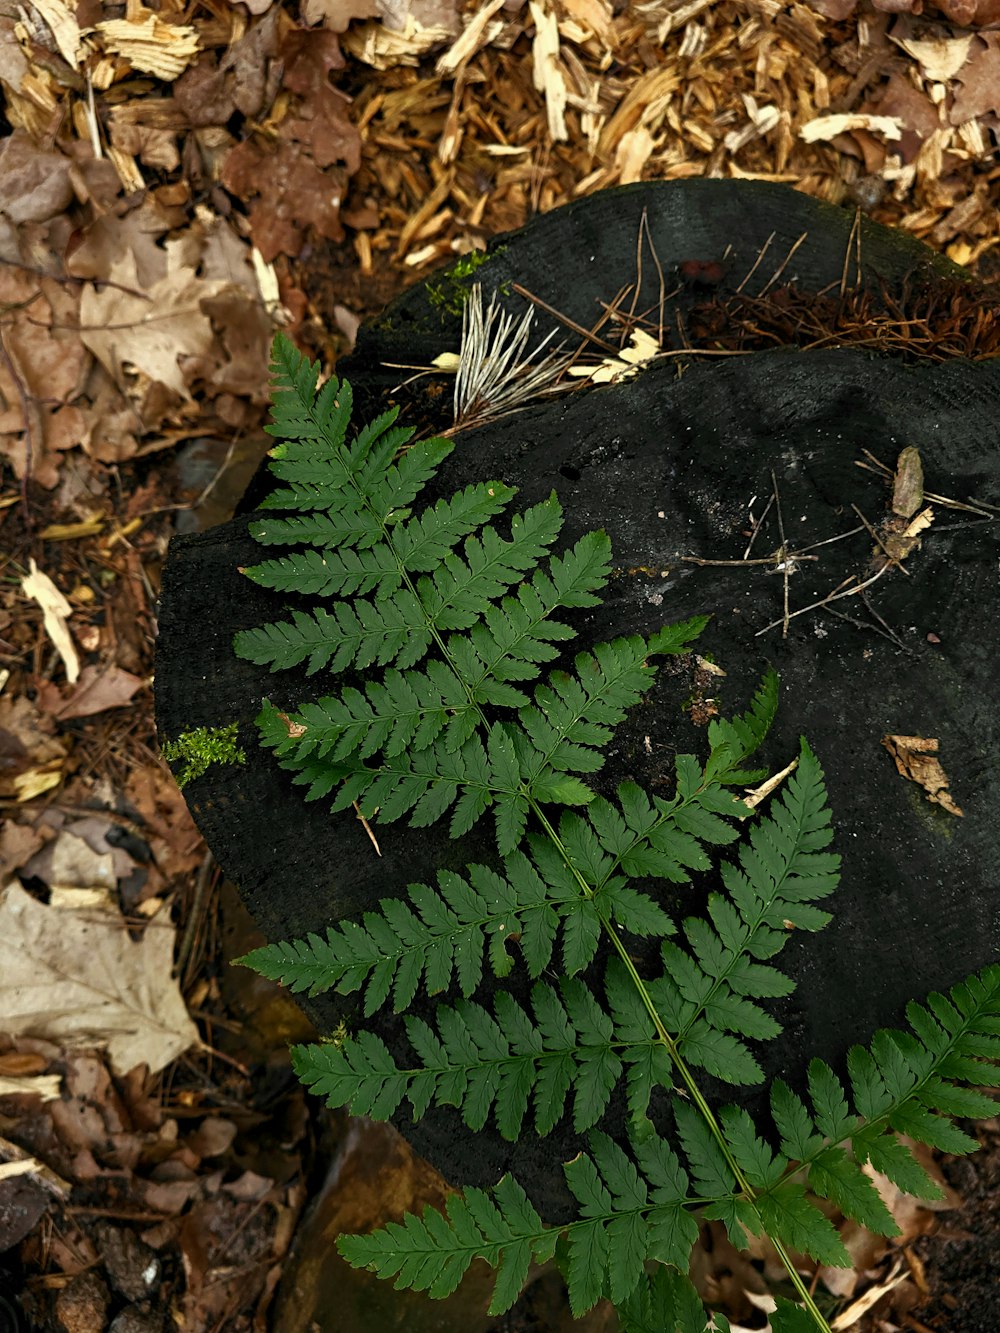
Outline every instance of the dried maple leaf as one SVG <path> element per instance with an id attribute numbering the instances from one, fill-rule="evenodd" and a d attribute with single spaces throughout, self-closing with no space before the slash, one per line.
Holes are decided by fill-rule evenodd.
<path id="1" fill-rule="evenodd" d="M 54 909 L 37 901 L 14 883 L 0 895 L 0 1007 L 8 1033 L 31 1033 L 68 1046 L 105 1046 L 116 1072 L 122 1075 L 143 1062 L 155 1073 L 200 1040 L 172 973 L 175 932 L 164 909 L 148 923 L 141 938 L 134 942 L 120 917 L 111 913 Z"/>

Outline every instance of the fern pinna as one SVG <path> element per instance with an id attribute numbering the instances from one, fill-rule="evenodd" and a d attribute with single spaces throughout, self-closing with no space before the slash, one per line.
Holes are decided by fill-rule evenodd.
<path id="1" fill-rule="evenodd" d="M 753 1047 L 781 1031 L 763 1001 L 788 994 L 793 984 L 773 963 L 793 928 L 817 932 L 830 918 L 817 904 L 837 887 L 838 867 L 820 765 L 803 740 L 795 769 L 763 816 L 734 791 L 763 775 L 747 766 L 775 716 L 777 679 L 767 674 L 745 715 L 709 724 L 707 759 L 678 755 L 673 796 L 653 796 L 631 781 L 599 794 L 592 784 L 617 726 L 651 686 L 657 657 L 687 652 L 707 617 L 589 647 L 564 667 L 574 634 L 562 613 L 596 604 L 610 573 L 610 541 L 599 531 L 557 550 L 563 515 L 556 495 L 495 527 L 515 494 L 502 480 L 483 481 L 420 508 L 420 493 L 454 445 L 443 439 L 416 440 L 389 411 L 350 438 L 351 387 L 332 378 L 317 390 L 318 370 L 281 335 L 275 340 L 272 472 L 279 483 L 250 529 L 258 542 L 281 552 L 243 572 L 262 586 L 298 595 L 299 607 L 282 620 L 236 635 L 236 654 L 258 664 L 354 679 L 291 711 L 265 701 L 257 721 L 261 740 L 311 800 L 421 827 L 446 818 L 457 839 L 489 812 L 495 824 L 497 858 L 384 899 L 378 909 L 303 940 L 259 948 L 242 961 L 296 991 L 358 993 L 367 1018 L 389 1003 L 404 1019 L 406 1043 L 392 1050 L 370 1030 L 294 1050 L 298 1075 L 329 1103 L 385 1119 L 407 1102 L 415 1118 L 437 1104 L 456 1107 L 472 1132 L 492 1118 L 502 1136 L 546 1135 L 566 1116 L 588 1145 L 563 1170 L 580 1212 L 567 1226 L 547 1226 L 516 1179 L 450 1197 L 446 1209 L 338 1241 L 346 1260 L 439 1298 L 453 1291 L 475 1258 L 497 1267 L 493 1314 L 513 1305 L 532 1262 L 557 1257 L 576 1314 L 609 1297 L 630 1333 L 728 1329 L 724 1316 L 707 1317 L 685 1273 L 701 1219 L 721 1220 L 735 1245 L 766 1232 L 784 1263 L 796 1301 L 779 1297 L 771 1326 L 780 1333 L 828 1327 L 791 1253 L 839 1266 L 850 1260 L 818 1197 L 883 1236 L 897 1231 L 864 1165 L 925 1198 L 938 1191 L 897 1135 L 959 1153 L 976 1146 L 951 1118 L 993 1114 L 994 1102 L 967 1085 L 995 1086 L 1000 1043 L 1000 966 L 908 1008 L 909 1031 L 883 1031 L 848 1054 L 845 1082 L 822 1060 L 809 1064 L 804 1099 L 779 1079 L 769 1088 L 773 1126 L 766 1137 L 742 1108 L 709 1106 L 699 1080 L 706 1074 L 740 1088 L 764 1081 Z M 656 881 L 679 887 L 715 869 L 706 915 L 675 922 L 658 901 Z M 518 967 L 533 980 L 524 1003 L 497 987 L 491 1006 L 476 997 L 488 972 L 501 979 Z M 627 1132 L 612 1138 L 601 1126 L 613 1089 L 625 1087 Z M 640 967 L 629 948 L 630 935 L 658 942 L 658 963 Z M 419 992 L 438 998 L 431 1021 L 407 1012 Z M 670 1115 L 651 1114 L 654 1089 Z"/>

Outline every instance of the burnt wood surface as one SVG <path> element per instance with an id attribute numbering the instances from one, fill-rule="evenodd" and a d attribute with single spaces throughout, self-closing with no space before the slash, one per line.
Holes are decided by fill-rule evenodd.
<path id="1" fill-rule="evenodd" d="M 882 479 L 855 466 L 866 448 L 891 466 L 905 444 L 920 449 L 929 491 L 1000 506 L 1000 369 L 987 363 L 912 367 L 853 351 L 776 352 L 689 365 L 681 379 L 663 362 L 628 383 L 575 393 L 459 436 L 429 498 L 492 477 L 519 486 L 518 509 L 558 491 L 567 516 L 561 545 L 598 526 L 612 537 L 615 571 L 601 608 L 571 614 L 581 633 L 573 648 L 703 613 L 713 615 L 699 645 L 725 671 L 716 694 L 723 715 L 742 709 L 768 665 L 782 677 L 778 719 L 761 757 L 771 770 L 785 766 L 805 733 L 825 770 L 843 871 L 831 925 L 817 937 L 798 932 L 778 962 L 799 983 L 793 996 L 773 1007 L 786 1032 L 758 1053 L 766 1070 L 800 1086 L 807 1057 L 820 1054 L 842 1069 L 847 1046 L 900 1019 L 906 999 L 953 983 L 996 957 L 1000 934 L 997 712 L 995 665 L 1000 649 L 997 527 L 966 513 L 941 509 L 918 551 L 872 587 L 869 610 L 857 597 L 835 604 L 848 621 L 819 610 L 759 633 L 782 614 L 782 575 L 764 566 L 698 566 L 683 559 L 739 560 L 751 509 L 759 517 L 776 477 L 788 542 L 799 548 L 857 527 L 854 504 L 875 524 L 886 515 L 890 492 Z M 162 737 L 237 720 L 248 765 L 211 769 L 185 793 L 208 844 L 270 940 L 295 937 L 370 907 L 438 868 L 494 859 L 490 817 L 455 844 L 441 831 L 377 824 L 381 859 L 353 814 L 331 817 L 320 802 L 309 806 L 256 741 L 253 719 L 264 695 L 286 707 L 329 689 L 328 678 L 269 672 L 233 657 L 233 633 L 278 618 L 289 601 L 250 584 L 237 570 L 262 558 L 242 516 L 204 534 L 175 539 L 164 571 L 156 683 L 157 718 Z M 551 1220 L 567 1215 L 560 1164 L 581 1147 L 565 1123 L 546 1141 L 527 1130 L 518 1145 L 505 1144 L 491 1127 L 471 1135 L 452 1111 L 434 1111 L 418 1124 L 396 1119 L 415 1147 L 456 1184 L 489 1185 L 510 1168 Z M 667 794 L 676 751 L 705 754 L 705 735 L 682 705 L 693 693 L 690 665 L 666 661 L 646 702 L 632 711 L 594 785 L 609 791 L 626 776 Z M 793 611 L 870 567 L 873 541 L 865 532 L 822 547 L 788 579 Z M 929 803 L 919 788 L 900 777 L 880 741 L 888 733 L 936 737 L 961 819 Z M 778 197 L 811 214 L 814 233 L 796 255 L 819 285 L 840 274 L 844 250 L 819 258 L 830 212 L 789 191 L 771 192 L 773 225 L 784 218 Z M 596 236 L 608 238 L 614 201 L 599 195 L 572 207 L 563 245 L 554 213 L 534 224 L 560 256 L 575 242 L 584 203 L 603 211 Z M 678 917 L 701 910 L 712 876 L 685 891 L 658 883 L 654 890 Z M 323 1030 L 354 1013 L 352 1003 L 330 996 L 302 1002 Z M 737 190 L 713 225 L 751 245 Z M 605 272 L 612 296 L 634 261 L 634 232 Z M 512 265 L 522 243 L 535 265 L 531 228 L 509 241 L 501 259 Z M 779 544 L 773 510 L 752 554 L 765 555 Z M 352 368 L 354 383 L 372 383 L 384 369 L 366 370 L 359 351 Z M 389 1016 L 375 1023 L 392 1044 L 399 1024 Z M 908 241 L 894 280 L 917 262 Z M 674 186 L 645 194 L 648 210 Z M 737 1098 L 756 1111 L 762 1100 L 755 1094 Z M 693 226 L 694 205 L 684 205 L 683 226 Z M 761 230 L 759 191 L 751 200 Z M 708 258 L 708 239 L 691 246 Z"/>

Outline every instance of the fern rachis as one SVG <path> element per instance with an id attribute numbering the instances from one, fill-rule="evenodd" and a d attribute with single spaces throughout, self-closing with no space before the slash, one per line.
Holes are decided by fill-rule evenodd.
<path id="1" fill-rule="evenodd" d="M 951 1117 L 992 1114 L 994 1103 L 967 1085 L 995 1085 L 1000 1043 L 1000 967 L 908 1008 L 910 1032 L 881 1032 L 847 1058 L 848 1090 L 828 1064 L 813 1060 L 800 1095 L 780 1079 L 770 1088 L 774 1143 L 738 1107 L 711 1108 L 700 1082 L 703 1072 L 741 1088 L 764 1080 L 753 1047 L 781 1030 L 763 1003 L 793 988 L 773 961 L 794 928 L 817 932 L 830 918 L 818 905 L 839 879 L 820 765 L 803 740 L 796 769 L 766 813 L 750 813 L 733 791 L 761 776 L 746 766 L 774 718 L 778 682 L 768 674 L 745 715 L 710 725 L 706 760 L 679 754 L 669 800 L 627 782 L 599 794 L 594 786 L 615 729 L 651 686 L 658 656 L 687 652 L 705 617 L 566 655 L 575 634 L 564 613 L 596 604 L 610 571 L 610 542 L 599 532 L 557 550 L 563 515 L 555 494 L 498 529 L 515 492 L 500 481 L 482 482 L 420 508 L 420 493 L 454 445 L 440 440 L 415 441 L 388 412 L 349 440 L 350 388 L 331 378 L 317 393 L 317 371 L 281 336 L 275 342 L 272 470 L 280 483 L 251 529 L 258 542 L 281 552 L 243 572 L 263 586 L 301 596 L 291 617 L 236 636 L 236 653 L 263 666 L 351 677 L 294 710 L 265 700 L 258 721 L 261 741 L 313 801 L 423 828 L 447 817 L 454 838 L 492 812 L 498 859 L 445 872 L 309 939 L 264 947 L 243 961 L 298 991 L 359 993 L 367 1020 L 391 1001 L 407 1036 L 391 1047 L 371 1030 L 294 1051 L 299 1077 L 331 1101 L 377 1117 L 454 1105 L 472 1132 L 492 1119 L 506 1138 L 548 1133 L 567 1115 L 588 1146 L 563 1169 L 580 1216 L 565 1227 L 547 1227 L 516 1180 L 450 1198 L 445 1215 L 431 1213 L 339 1242 L 347 1260 L 441 1297 L 454 1289 L 476 1256 L 499 1268 L 492 1311 L 510 1308 L 532 1263 L 559 1255 L 576 1313 L 609 1295 L 626 1330 L 705 1329 L 705 1314 L 684 1274 L 700 1217 L 720 1219 L 738 1246 L 753 1232 L 771 1235 L 801 1304 L 779 1301 L 775 1330 L 827 1327 L 788 1252 L 793 1248 L 831 1265 L 848 1262 L 835 1228 L 813 1201 L 818 1196 L 873 1230 L 892 1235 L 894 1224 L 862 1168 L 867 1161 L 907 1190 L 933 1194 L 933 1187 L 897 1134 L 960 1152 L 975 1146 Z M 695 876 L 711 876 L 706 915 L 675 922 L 662 905 L 664 885 L 676 893 Z M 486 977 L 527 976 L 521 999 L 498 988 L 490 1005 L 478 995 Z M 612 1089 L 621 1083 L 627 1107 L 624 1134 L 602 1129 Z"/>

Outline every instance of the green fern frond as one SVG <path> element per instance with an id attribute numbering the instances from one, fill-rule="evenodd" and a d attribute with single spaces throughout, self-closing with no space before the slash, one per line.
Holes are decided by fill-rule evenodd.
<path id="1" fill-rule="evenodd" d="M 395 1287 L 424 1291 L 440 1299 L 455 1290 L 473 1261 L 480 1257 L 498 1269 L 497 1282 L 489 1309 L 491 1315 L 504 1313 L 516 1301 L 532 1260 L 543 1263 L 552 1257 L 559 1233 L 545 1227 L 523 1190 L 510 1176 L 505 1176 L 492 1192 L 472 1188 L 449 1198 L 443 1215 L 429 1208 L 422 1219 L 407 1213 L 402 1223 L 392 1223 L 368 1236 L 340 1236 L 337 1242 L 338 1250 L 353 1267 L 366 1268 L 383 1278 L 396 1277 Z"/>
<path id="2" fill-rule="evenodd" d="M 607 1109 L 610 1097 L 628 1063 L 657 1043 L 656 1034 L 650 1030 L 644 1042 L 626 1044 L 616 1038 L 613 1021 L 579 980 L 563 979 L 559 991 L 540 981 L 532 988 L 530 1014 L 505 992 L 498 993 L 493 1014 L 469 1000 L 436 1007 L 434 1026 L 409 1014 L 404 1021 L 415 1062 L 402 1069 L 382 1040 L 368 1032 L 340 1043 L 296 1047 L 292 1055 L 299 1078 L 333 1107 L 347 1105 L 356 1114 L 388 1119 L 406 1099 L 410 1102 L 415 1119 L 422 1117 L 431 1104 L 456 1106 L 469 1130 L 481 1130 L 492 1113 L 503 1138 L 517 1140 L 531 1105 L 536 1132 L 548 1135 L 564 1113 L 571 1093 L 574 1131 L 581 1133 L 595 1125 Z"/>
<path id="3" fill-rule="evenodd" d="M 452 980 L 452 963 L 462 959 L 461 991 L 469 997 L 481 981 L 483 948 L 488 947 L 495 975 L 506 976 L 514 962 L 507 943 L 515 942 L 533 978 L 550 964 L 559 929 L 579 913 L 564 948 L 564 968 L 571 975 L 592 961 L 603 920 L 639 935 L 671 935 L 674 925 L 655 902 L 632 887 L 627 876 L 658 876 L 674 883 L 688 883 L 689 871 L 711 865 L 702 845 L 725 845 L 738 834 L 715 810 L 716 806 L 734 817 L 746 809 L 723 791 L 727 771 L 716 765 L 715 782 L 686 780 L 685 796 L 651 802 L 633 782 L 618 787 L 619 807 L 602 797 L 590 802 L 586 815 L 564 814 L 557 832 L 568 863 L 548 839 L 533 834 L 526 842 L 532 856 L 517 851 L 505 857 L 503 876 L 484 866 L 469 866 L 467 881 L 450 872 L 438 872 L 438 890 L 419 883 L 407 887 L 411 905 L 387 898 L 360 923 L 347 922 L 306 940 L 263 947 L 241 961 L 296 991 L 336 989 L 346 994 L 365 986 L 365 1016 L 372 1016 L 392 992 L 397 1013 L 412 1003 L 422 974 L 429 995 L 445 990 Z M 418 672 L 366 687 L 367 701 L 356 691 L 300 709 L 294 716 L 306 735 L 289 736 L 292 718 L 271 707 L 264 711 L 268 740 L 279 756 L 294 752 L 297 778 L 321 784 L 314 795 L 327 794 L 321 770 L 302 763 L 312 749 L 362 747 L 362 733 L 369 727 L 370 745 L 393 753 L 426 749 L 410 735 L 417 724 L 440 730 L 452 698 L 435 711 L 421 709 L 404 687 L 422 688 Z M 790 986 L 779 973 L 739 954 L 739 939 L 750 932 L 717 894 L 711 903 L 730 949 L 715 1005 L 720 1012 L 727 995 L 770 997 L 789 993 Z M 421 803 L 433 797 L 442 811 L 458 796 L 459 781 L 425 779 L 408 793 L 422 818 Z M 412 754 L 399 771 L 399 780 L 416 777 Z M 336 802 L 346 807 L 357 789 L 348 786 Z M 679 775 L 690 775 L 689 756 L 678 757 Z M 705 979 L 705 994 L 712 993 L 712 978 Z M 324 727 L 331 710 L 338 722 Z M 383 711 L 366 710 L 377 701 Z"/>
<path id="4" fill-rule="evenodd" d="M 709 724 L 707 757 L 676 756 L 674 793 L 655 797 L 630 780 L 611 793 L 596 786 L 614 731 L 650 688 L 660 655 L 686 653 L 708 622 L 705 617 L 588 647 L 566 666 L 573 610 L 597 605 L 612 568 L 608 536 L 594 531 L 557 550 L 564 517 L 556 496 L 507 517 L 514 490 L 501 481 L 482 482 L 428 504 L 420 494 L 454 446 L 443 440 L 416 441 L 389 411 L 350 437 L 351 386 L 331 378 L 317 391 L 319 370 L 280 336 L 275 342 L 271 469 L 279 484 L 249 531 L 276 555 L 243 571 L 260 586 L 315 600 L 235 639 L 238 655 L 271 669 L 362 673 L 291 711 L 265 700 L 257 720 L 261 742 L 310 800 L 423 829 L 444 818 L 454 839 L 491 811 L 499 860 L 382 898 L 378 909 L 303 940 L 264 947 L 240 960 L 296 991 L 362 993 L 366 1019 L 391 1001 L 406 1033 L 389 1043 L 372 1030 L 294 1051 L 298 1075 L 324 1098 L 378 1118 L 452 1105 L 472 1132 L 493 1121 L 503 1137 L 548 1133 L 565 1117 L 589 1140 L 563 1172 L 579 1213 L 568 1225 L 548 1228 L 515 1180 L 450 1198 L 445 1209 L 337 1242 L 348 1261 L 437 1297 L 453 1291 L 476 1257 L 499 1269 L 491 1313 L 511 1307 L 532 1263 L 558 1257 L 576 1314 L 610 1297 L 627 1333 L 691 1333 L 729 1329 L 721 1315 L 709 1323 L 685 1272 L 701 1219 L 720 1220 L 735 1245 L 768 1233 L 802 1304 L 779 1299 L 771 1322 L 776 1333 L 828 1328 L 788 1250 L 837 1266 L 848 1259 L 835 1227 L 817 1201 L 887 1236 L 896 1226 L 864 1168 L 868 1163 L 904 1189 L 933 1197 L 937 1189 L 899 1136 L 958 1153 L 976 1146 L 955 1117 L 992 1115 L 995 1103 L 976 1089 L 1000 1084 L 1000 966 L 907 1008 L 910 1030 L 882 1030 L 847 1054 L 846 1081 L 819 1059 L 810 1063 L 803 1096 L 779 1079 L 770 1088 L 773 1134 L 735 1106 L 713 1111 L 699 1082 L 701 1071 L 740 1087 L 763 1080 L 754 1046 L 781 1032 L 765 1001 L 790 994 L 793 982 L 773 964 L 793 930 L 820 931 L 830 918 L 819 906 L 839 881 L 822 771 L 806 742 L 778 798 L 752 812 L 735 790 L 764 776 L 748 766 L 776 716 L 777 676 L 767 673 L 744 714 Z M 705 915 L 674 924 L 674 903 L 694 877 L 713 873 Z M 488 966 L 498 979 L 523 966 L 532 983 L 527 1004 L 498 987 L 489 1007 L 478 997 Z M 621 1142 L 601 1130 L 619 1087 L 626 1112 Z M 408 1012 L 421 990 L 431 1001 L 423 1017 Z"/>
<path id="5" fill-rule="evenodd" d="M 764 1079 L 760 1067 L 740 1037 L 767 1041 L 780 1033 L 780 1025 L 750 997 L 785 996 L 794 987 L 784 973 L 758 960 L 770 959 L 787 944 L 790 925 L 817 931 L 829 921 L 829 915 L 811 906 L 810 900 L 831 894 L 839 881 L 839 855 L 823 852 L 832 839 L 830 812 L 825 803 L 822 769 L 803 739 L 797 769 L 769 816 L 752 826 L 749 841 L 739 847 L 739 869 L 730 862 L 722 862 L 722 877 L 728 896 L 710 894 L 707 919 L 689 918 L 682 924 L 688 950 L 668 940 L 662 946 L 664 976 L 650 985 L 650 994 L 669 1027 L 686 1062 L 732 1083 L 755 1083 Z"/>
<path id="6" fill-rule="evenodd" d="M 631 1295 L 617 1307 L 623 1333 L 730 1333 L 730 1323 L 724 1316 L 717 1314 L 707 1322 L 704 1308 L 695 1288 L 685 1275 L 662 1265 L 651 1274 L 644 1274 Z"/>
<path id="7" fill-rule="evenodd" d="M 809 1091 L 812 1110 L 779 1079 L 772 1089 L 771 1104 L 783 1152 L 808 1168 L 809 1190 L 836 1203 L 847 1215 L 881 1234 L 895 1234 L 894 1225 L 880 1206 L 859 1166 L 867 1161 L 905 1191 L 930 1199 L 942 1197 L 938 1188 L 896 1134 L 956 1155 L 971 1152 L 978 1146 L 973 1138 L 953 1124 L 953 1118 L 995 1115 L 997 1102 L 975 1089 L 1000 1085 L 1000 966 L 994 965 L 954 986 L 947 996 L 934 992 L 924 1005 L 913 1002 L 906 1008 L 912 1031 L 883 1029 L 874 1035 L 870 1047 L 853 1046 L 847 1060 L 854 1114 L 840 1079 L 826 1063 L 814 1059 L 809 1066 Z"/>
<path id="8" fill-rule="evenodd" d="M 562 509 L 554 492 L 548 499 L 511 518 L 511 538 L 503 539 L 491 525 L 484 527 L 479 536 L 469 535 L 464 543 L 462 555 L 450 551 L 428 574 L 417 582 L 418 595 L 430 618 L 443 631 L 468 629 L 480 618 L 484 602 L 498 598 L 520 582 L 525 572 L 535 567 L 558 536 L 562 526 Z"/>

